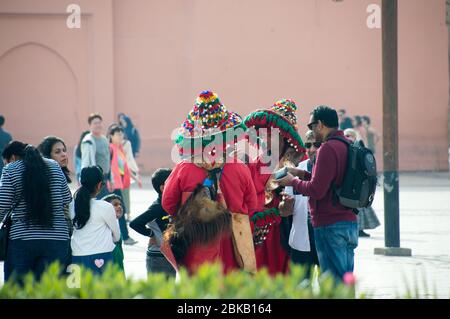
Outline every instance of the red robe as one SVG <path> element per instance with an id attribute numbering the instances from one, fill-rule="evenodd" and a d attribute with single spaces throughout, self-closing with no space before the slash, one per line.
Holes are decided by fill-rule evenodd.
<path id="1" fill-rule="evenodd" d="M 289 262 L 290 258 L 288 252 L 281 246 L 281 218 L 277 218 L 276 222 L 271 227 L 265 241 L 261 245 L 256 245 L 255 250 L 257 266 L 258 270 L 264 267 L 266 267 L 271 275 L 274 275 L 278 273 L 287 273 L 289 269 Z M 275 194 L 273 200 L 267 205 L 265 205 L 265 188 L 271 174 L 261 174 L 260 170 L 263 165 L 259 159 L 254 163 L 250 163 L 249 166 L 255 186 L 258 202 L 258 207 L 256 212 L 261 212 L 279 205 L 281 198 Z"/>
<path id="2" fill-rule="evenodd" d="M 249 169 L 243 163 L 228 163 L 224 165 L 220 180 L 220 187 L 227 207 L 231 212 L 247 214 L 251 216 L 256 209 L 257 203 L 256 193 Z M 162 199 L 162 205 L 165 211 L 172 215 L 176 215 L 181 203 L 183 192 L 193 192 L 199 183 L 201 185 L 207 176 L 206 171 L 192 163 L 186 162 L 178 163 L 165 183 Z M 189 248 L 183 263 L 190 270 L 194 269 L 204 262 L 211 262 L 215 260 L 219 257 L 222 262 L 225 274 L 231 270 L 239 268 L 234 256 L 234 250 L 231 235 L 224 235 L 220 241 L 206 245 L 197 245 Z"/>

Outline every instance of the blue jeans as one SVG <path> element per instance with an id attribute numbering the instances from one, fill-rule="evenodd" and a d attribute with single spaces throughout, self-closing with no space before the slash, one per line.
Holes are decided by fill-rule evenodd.
<path id="1" fill-rule="evenodd" d="M 108 252 L 106 253 L 101 253 L 92 255 L 80 256 L 72 256 L 72 263 L 80 266 L 84 266 L 86 268 L 91 270 L 95 274 L 102 274 L 106 268 L 108 263 L 113 263 L 113 252 Z"/>
<path id="2" fill-rule="evenodd" d="M 334 224 L 321 227 L 314 228 L 314 233 L 316 248 L 319 260 L 320 267 L 323 273 L 327 272 L 331 273 L 338 282 L 342 281 L 343 275 L 347 272 L 353 272 L 354 266 L 354 250 L 358 244 L 358 223 L 356 222 L 338 222 Z"/>
<path id="3" fill-rule="evenodd" d="M 23 276 L 29 272 L 33 273 L 35 277 L 38 281 L 48 265 L 56 261 L 60 263 L 61 266 L 66 266 L 69 258 L 69 240 L 10 240 L 8 244 L 7 256 L 4 268 L 4 276 L 5 282 L 11 277 L 20 282 Z"/>

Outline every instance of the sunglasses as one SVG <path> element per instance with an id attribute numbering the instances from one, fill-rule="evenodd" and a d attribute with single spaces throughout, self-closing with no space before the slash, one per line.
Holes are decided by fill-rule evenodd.
<path id="1" fill-rule="evenodd" d="M 319 148 L 320 147 L 322 143 L 320 142 L 316 142 L 312 143 L 308 142 L 304 144 L 307 149 L 310 149 L 313 145 L 315 148 Z"/>
<path id="2" fill-rule="evenodd" d="M 318 121 L 313 121 L 315 122 L 312 122 L 308 124 L 307 125 L 307 126 L 309 130 L 313 130 L 315 124 L 316 126 L 318 123 Z"/>

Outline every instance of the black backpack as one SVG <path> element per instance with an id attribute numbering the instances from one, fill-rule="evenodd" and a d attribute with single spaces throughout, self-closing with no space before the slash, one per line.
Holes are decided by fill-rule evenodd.
<path id="1" fill-rule="evenodd" d="M 343 181 L 339 188 L 334 185 L 332 185 L 334 193 L 333 204 L 335 205 L 338 200 L 341 205 L 352 209 L 357 214 L 359 208 L 363 208 L 370 207 L 374 199 L 377 183 L 377 177 L 376 160 L 371 150 L 365 147 L 363 143 L 358 141 L 352 143 L 343 137 L 335 136 L 329 139 L 341 141 L 348 145 L 347 166 Z"/>

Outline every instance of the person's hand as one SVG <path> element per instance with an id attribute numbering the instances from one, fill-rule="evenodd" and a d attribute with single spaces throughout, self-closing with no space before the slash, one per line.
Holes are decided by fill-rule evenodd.
<path id="1" fill-rule="evenodd" d="M 282 195 L 282 200 L 279 205 L 280 215 L 280 216 L 285 217 L 289 216 L 293 214 L 295 200 L 294 196 L 288 194 L 284 192 L 283 192 L 279 195 Z"/>
<path id="2" fill-rule="evenodd" d="M 305 173 L 305 171 L 298 168 L 288 167 L 287 168 L 288 172 L 294 176 L 297 177 L 299 177 L 300 179 L 304 179 Z"/>
<path id="3" fill-rule="evenodd" d="M 137 183 L 139 188 L 142 188 L 142 180 L 140 175 L 138 175 L 137 178 Z"/>
<path id="4" fill-rule="evenodd" d="M 289 172 L 288 172 L 286 176 L 280 179 L 276 180 L 273 181 L 281 186 L 292 186 L 292 183 L 295 177 Z"/>

